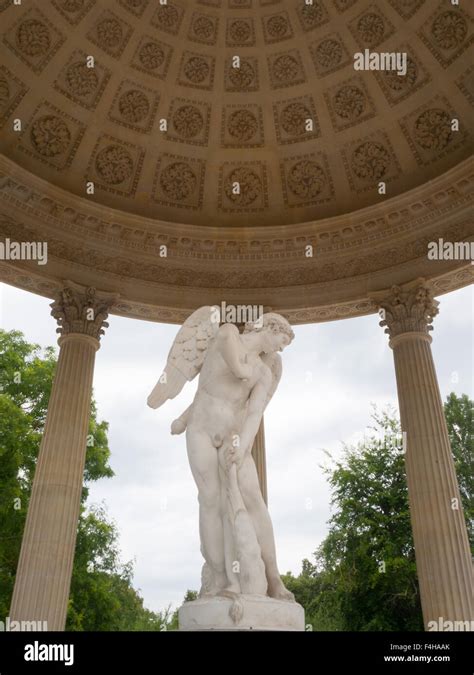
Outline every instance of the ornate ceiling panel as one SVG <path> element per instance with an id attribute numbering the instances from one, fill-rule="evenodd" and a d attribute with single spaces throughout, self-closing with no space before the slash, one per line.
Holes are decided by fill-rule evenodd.
<path id="1" fill-rule="evenodd" d="M 153 0 L 50 0 L 39 2 L 25 1 L 19 6 L 1 2 L 2 64 L 0 70 L 1 152 L 23 168 L 74 195 L 123 211 L 157 220 L 208 227 L 262 227 L 309 222 L 349 213 L 401 194 L 446 172 L 472 152 L 474 76 L 469 48 L 474 39 L 474 24 L 467 2 L 456 8 L 446 0 L 315 0 L 309 5 L 303 0 L 169 0 L 164 6 Z M 353 54 L 364 49 L 408 52 L 408 74 L 402 78 L 392 71 L 354 71 Z M 379 180 L 387 184 L 386 198 L 377 193 Z M 452 131 L 452 118 L 459 118 L 459 131 Z M 86 188 L 93 181 L 95 194 L 87 195 Z M 21 120 L 21 130 L 14 131 L 14 119 Z M 94 56 L 94 68 L 88 67 L 89 56 Z"/>

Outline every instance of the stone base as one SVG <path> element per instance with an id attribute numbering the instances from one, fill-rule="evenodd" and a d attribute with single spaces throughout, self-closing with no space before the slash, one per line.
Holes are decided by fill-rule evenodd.
<path id="1" fill-rule="evenodd" d="M 179 610 L 179 629 L 185 631 L 305 631 L 304 608 L 297 603 L 284 601 L 262 596 L 241 595 L 235 600 L 220 596 L 205 598 L 200 598 L 194 601 L 184 603 Z"/>

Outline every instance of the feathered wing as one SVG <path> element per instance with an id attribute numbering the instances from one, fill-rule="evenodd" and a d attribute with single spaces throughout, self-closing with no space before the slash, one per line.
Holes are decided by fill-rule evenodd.
<path id="1" fill-rule="evenodd" d="M 270 389 L 268 393 L 266 402 L 265 409 L 273 396 L 277 388 L 281 378 L 282 374 L 282 360 L 280 354 L 276 352 L 268 354 L 262 354 L 261 357 L 265 364 L 270 368 L 272 375 L 272 383 Z"/>
<path id="2" fill-rule="evenodd" d="M 178 332 L 168 355 L 166 366 L 156 385 L 147 400 L 149 406 L 156 409 L 168 400 L 177 396 L 183 388 L 185 383 L 192 380 L 200 371 L 210 343 L 214 338 L 219 328 L 219 308 L 215 306 L 203 306 L 190 315 Z"/>

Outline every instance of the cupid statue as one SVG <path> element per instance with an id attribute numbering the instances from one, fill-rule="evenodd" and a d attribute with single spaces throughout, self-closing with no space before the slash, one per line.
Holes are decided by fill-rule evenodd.
<path id="1" fill-rule="evenodd" d="M 276 389 L 281 378 L 282 364 L 279 352 L 293 340 L 294 334 L 287 320 L 275 313 L 266 313 L 256 322 L 246 324 L 242 335 L 232 323 L 221 324 L 219 307 L 204 306 L 195 311 L 185 322 L 177 334 L 169 354 L 164 372 L 148 398 L 148 405 L 154 409 L 178 395 L 185 383 L 199 374 L 198 388 L 193 402 L 171 426 L 171 434 L 186 433 L 187 451 L 192 473 L 198 489 L 201 549 L 204 559 L 200 597 L 217 596 L 235 598 L 242 594 L 265 596 L 294 602 L 293 594 L 286 589 L 281 580 L 277 565 L 272 523 L 260 489 L 256 468 L 251 451 L 265 409 Z"/>

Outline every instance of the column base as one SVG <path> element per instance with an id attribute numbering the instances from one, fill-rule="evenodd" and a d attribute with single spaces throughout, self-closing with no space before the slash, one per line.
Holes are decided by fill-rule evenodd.
<path id="1" fill-rule="evenodd" d="M 239 595 L 235 600 L 221 596 L 201 598 L 194 601 L 184 603 L 179 610 L 179 630 L 186 631 L 305 631 L 304 610 L 302 606 L 294 602 L 283 601 L 268 597 L 247 595 Z"/>

